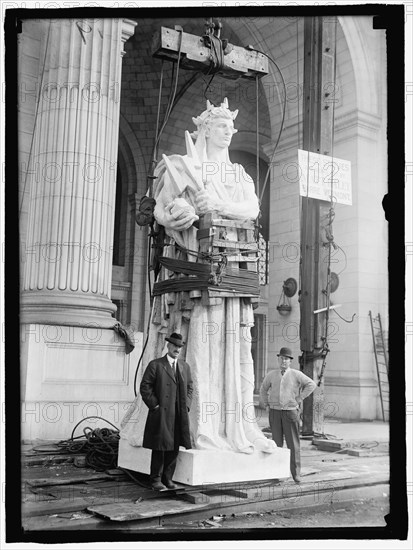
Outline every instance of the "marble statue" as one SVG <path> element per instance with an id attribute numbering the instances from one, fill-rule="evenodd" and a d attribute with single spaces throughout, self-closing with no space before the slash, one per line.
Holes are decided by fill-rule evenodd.
<path id="1" fill-rule="evenodd" d="M 253 403 L 254 374 L 250 330 L 253 325 L 253 312 L 251 304 L 238 297 L 222 298 L 212 305 L 205 305 L 200 297 L 193 296 L 182 305 L 181 293 L 168 293 L 154 297 L 148 340 L 137 381 L 138 388 L 145 368 L 150 360 L 165 353 L 165 336 L 173 332 L 181 333 L 186 343 L 181 355 L 191 367 L 194 389 L 190 418 L 191 444 L 194 449 L 203 450 L 219 449 L 251 454 L 256 450 L 272 453 L 276 448 L 274 442 L 267 439 L 258 426 Z M 156 201 L 154 216 L 158 223 L 165 227 L 166 241 L 162 256 L 194 262 L 198 262 L 197 219 L 205 213 L 215 211 L 224 219 L 255 220 L 259 213 L 259 204 L 252 179 L 241 165 L 230 162 L 228 149 L 235 131 L 233 123 L 239 111 L 230 111 L 226 98 L 217 108 L 208 101 L 207 108 L 201 115 L 192 119 L 197 128 L 193 135 L 195 143 L 189 133 L 185 132 L 187 155 L 164 155 L 155 171 L 154 197 Z M 121 436 L 134 446 L 141 446 L 147 410 L 139 394 L 121 422 Z M 157 280 L 166 280 L 174 274 L 162 267 Z"/>

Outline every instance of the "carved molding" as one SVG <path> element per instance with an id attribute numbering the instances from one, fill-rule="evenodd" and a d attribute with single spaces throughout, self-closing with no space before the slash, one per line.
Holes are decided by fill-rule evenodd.
<path id="1" fill-rule="evenodd" d="M 85 354 L 92 349 L 94 354 L 94 361 L 99 362 L 99 353 L 108 354 L 117 353 L 123 355 L 122 368 L 122 377 L 117 379 L 97 378 L 83 378 L 79 376 L 71 380 L 65 372 L 62 378 L 54 378 L 48 375 L 47 370 L 48 368 L 53 371 L 52 357 L 44 364 L 42 384 L 62 384 L 77 385 L 81 384 L 100 385 L 119 385 L 124 386 L 128 385 L 130 361 L 130 356 L 125 354 L 125 346 L 117 343 L 112 345 L 95 343 L 69 343 L 65 342 L 59 343 L 46 341 L 45 344 L 48 349 L 52 350 L 54 349 L 72 353 L 80 350 L 83 358 L 88 356 Z"/>
<path id="2" fill-rule="evenodd" d="M 121 53 L 120 51 L 122 58 L 125 54 L 124 45 L 127 40 L 133 35 L 135 31 L 135 27 L 139 24 L 135 21 L 130 19 L 123 19 L 122 21 L 121 32 Z"/>
<path id="3" fill-rule="evenodd" d="M 381 127 L 382 121 L 381 117 L 373 114 L 354 109 L 338 116 L 335 121 L 335 143 L 347 138 L 345 131 L 352 130 L 351 139 L 356 135 L 366 137 L 373 140 L 377 140 L 377 135 Z M 275 161 L 281 157 L 290 157 L 295 156 L 298 148 L 297 123 L 284 127 L 282 138 L 276 153 Z M 269 142 L 261 147 L 269 159 L 272 155 L 274 146 L 274 142 Z"/>
<path id="4" fill-rule="evenodd" d="M 377 388 L 377 382 L 374 378 L 346 377 L 331 376 L 325 375 L 325 386 L 332 387 L 343 388 L 341 387 L 354 388 Z"/>

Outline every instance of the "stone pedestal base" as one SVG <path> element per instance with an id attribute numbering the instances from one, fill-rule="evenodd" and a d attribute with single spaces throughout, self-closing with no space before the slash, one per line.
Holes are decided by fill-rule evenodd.
<path id="1" fill-rule="evenodd" d="M 285 448 L 277 448 L 273 454 L 257 451 L 252 454 L 237 453 L 229 451 L 210 450 L 187 450 L 181 449 L 179 453 L 174 478 L 175 482 L 191 485 L 199 485 L 213 483 L 228 483 L 272 479 L 288 478 L 290 474 L 290 451 Z M 118 466 L 134 471 L 149 474 L 150 470 L 151 450 L 140 447 L 132 447 L 126 439 L 121 439 L 119 446 Z"/>
<path id="2" fill-rule="evenodd" d="M 90 327 L 80 327 L 57 325 L 21 324 L 21 374 L 22 416 L 21 431 L 22 439 L 26 441 L 68 439 L 77 423 L 89 416 L 99 416 L 118 427 L 133 398 L 133 383 L 135 367 L 138 362 L 142 343 L 142 333 L 135 333 L 135 347 L 130 354 L 125 354 L 125 340 L 112 329 L 105 329 L 95 325 Z M 112 430 L 112 426 L 103 420 L 92 418 L 80 424 L 74 436 L 82 435 L 85 427 L 93 429 L 104 427 Z"/>

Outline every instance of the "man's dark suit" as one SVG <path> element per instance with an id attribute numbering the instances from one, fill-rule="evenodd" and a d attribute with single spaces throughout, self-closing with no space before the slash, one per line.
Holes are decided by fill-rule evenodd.
<path id="1" fill-rule="evenodd" d="M 166 355 L 164 357 L 151 361 L 145 370 L 140 387 L 140 392 L 145 403 L 149 409 L 144 432 L 143 447 L 152 449 L 151 472 L 151 482 L 171 481 L 173 475 L 180 446 L 191 448 L 188 412 L 191 404 L 193 385 L 189 365 L 183 360 L 177 359 L 176 379 Z"/>

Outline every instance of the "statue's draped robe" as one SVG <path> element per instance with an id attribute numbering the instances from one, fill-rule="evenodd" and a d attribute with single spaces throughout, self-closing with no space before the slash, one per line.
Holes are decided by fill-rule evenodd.
<path id="1" fill-rule="evenodd" d="M 144 369 L 150 360 L 165 354 L 165 337 L 173 332 L 182 333 L 186 344 L 181 353 L 190 366 L 194 385 L 194 391 L 190 416 L 192 446 L 196 449 L 217 449 L 251 453 L 256 449 L 272 452 L 275 447 L 274 443 L 266 438 L 257 425 L 253 400 L 254 378 L 250 329 L 253 324 L 253 308 L 241 298 L 223 298 L 220 304 L 208 306 L 202 305 L 200 297 L 193 299 L 193 309 L 180 310 L 180 294 L 176 293 L 156 296 L 153 303 L 148 340 L 136 384 L 138 391 Z M 204 166 L 204 175 L 208 174 L 205 188 L 210 197 L 220 199 L 233 206 L 234 214 L 224 212 L 223 217 L 237 219 L 255 219 L 258 214 L 258 202 L 252 180 L 239 164 L 219 166 L 210 163 Z M 156 170 L 154 198 L 156 199 L 155 218 L 165 229 L 170 244 L 164 247 L 163 256 L 197 262 L 198 241 L 196 237 L 197 229 L 193 226 L 181 233 L 168 227 L 168 222 L 165 216 L 165 206 L 171 202 L 175 195 L 162 160 Z M 141 446 L 147 411 L 139 393 L 122 421 L 121 437 L 126 438 L 132 446 Z M 174 155 L 169 157 L 179 171 L 183 181 L 190 181 L 181 156 Z M 164 280 L 175 275 L 163 267 L 157 280 Z M 188 189 L 183 197 L 195 207 L 194 195 Z M 236 240 L 236 233 L 232 235 L 228 231 L 227 240 Z M 175 243 L 188 252 L 177 249 Z"/>

